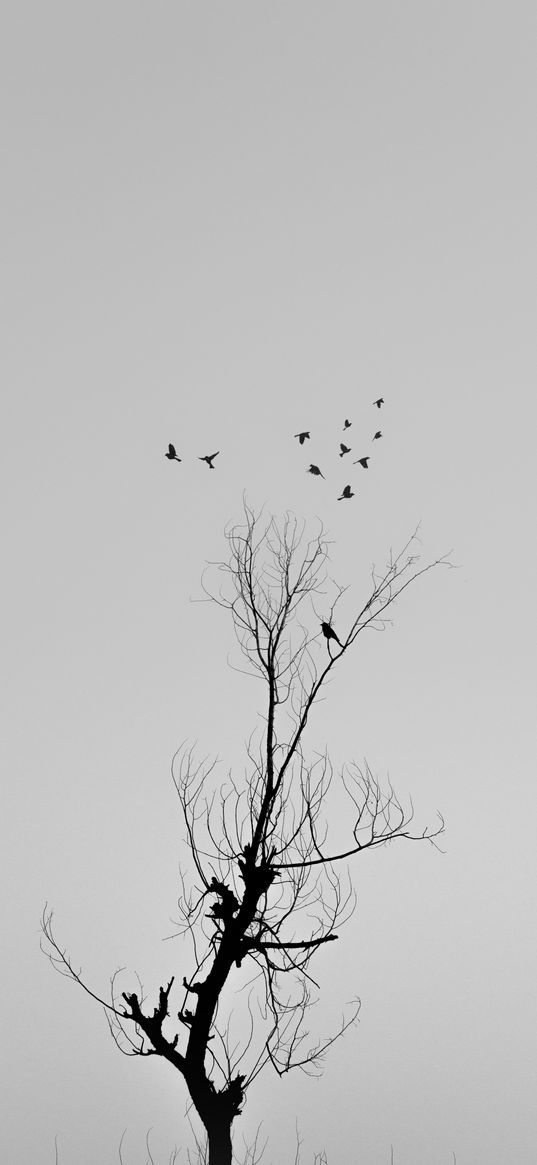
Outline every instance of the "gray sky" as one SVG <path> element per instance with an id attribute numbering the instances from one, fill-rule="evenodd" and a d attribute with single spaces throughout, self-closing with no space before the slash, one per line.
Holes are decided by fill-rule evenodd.
<path id="1" fill-rule="evenodd" d="M 243 490 L 252 504 L 322 518 L 333 539 L 333 573 L 363 596 L 371 564 L 405 541 L 418 522 L 427 558 L 450 550 L 459 570 L 432 572 L 399 602 L 393 629 L 361 641 L 338 675 L 308 732 L 311 750 L 329 744 L 335 764 L 356 757 L 413 799 L 420 821 L 446 816 L 445 854 L 402 843 L 365 856 L 354 868 L 359 908 L 336 946 L 318 956 L 324 991 L 316 1021 L 322 1034 L 354 994 L 362 996 L 361 1023 L 330 1053 L 322 1080 L 264 1078 L 251 1092 L 238 1136 L 264 1119 L 268 1163 L 293 1161 L 295 1119 L 302 1133 L 304 1165 L 324 1146 L 331 1164 L 385 1165 L 393 1142 L 396 1164 L 463 1165 L 527 1165 L 535 1159 L 535 583 L 536 174 L 537 18 L 531 3 L 152 3 L 28 3 L 6 11 L 1 40 L 5 306 L 3 443 L 5 726 L 3 1045 L 5 1065 L 2 1161 L 50 1165 L 57 1132 L 61 1165 L 114 1161 L 123 1128 L 125 1162 L 145 1163 L 144 1133 L 152 1125 L 154 1158 L 163 1163 L 174 1144 L 189 1145 L 183 1083 L 165 1063 L 122 1059 L 95 1004 L 52 971 L 39 951 L 39 916 L 45 898 L 55 907 L 57 932 L 95 990 L 105 993 L 114 968 L 137 969 L 148 991 L 188 969 L 170 935 L 184 845 L 169 772 L 170 755 L 185 736 L 238 770 L 259 708 L 259 687 L 226 666 L 234 637 L 222 611 L 193 604 L 205 560 L 222 557 L 224 524 L 240 518 Z M 353 451 L 361 457 L 377 422 L 382 430 L 368 473 L 344 468 L 335 454 L 344 417 L 353 418 Z M 291 435 L 310 427 L 312 443 L 301 452 Z M 214 474 L 195 458 L 221 449 Z M 357 486 L 351 503 L 334 500 L 349 479 Z M 182 465 L 163 459 L 168 440 L 176 442 Z M 327 482 L 305 474 L 311 459 L 322 466 Z"/>

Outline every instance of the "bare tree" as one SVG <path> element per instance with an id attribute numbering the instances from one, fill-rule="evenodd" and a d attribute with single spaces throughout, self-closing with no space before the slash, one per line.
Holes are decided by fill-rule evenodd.
<path id="1" fill-rule="evenodd" d="M 182 976 L 182 997 L 172 1012 L 171 997 L 175 974 L 159 990 L 156 1007 L 147 1007 L 142 989 L 119 994 L 113 975 L 109 1003 L 92 992 L 54 936 L 51 913 L 45 908 L 42 924 L 44 948 L 55 966 L 103 1004 L 115 1042 L 125 1054 L 164 1057 L 181 1075 L 207 1136 L 203 1158 L 211 1165 L 232 1165 L 232 1124 L 242 1110 L 249 1086 L 268 1063 L 281 1076 L 295 1067 L 316 1072 L 329 1046 L 355 1022 L 360 1004 L 358 999 L 343 1013 L 339 1027 L 324 1039 L 310 1040 L 305 1021 L 315 1000 L 311 963 L 320 950 L 338 938 L 336 931 L 349 917 L 355 903 L 347 866 L 352 858 L 397 839 L 436 841 L 444 826 L 441 816 L 434 828 L 415 829 L 412 802 L 406 809 L 391 786 L 383 789 L 367 765 L 347 764 L 336 782 L 328 754 L 306 756 L 305 735 L 310 713 L 332 673 L 354 648 L 361 632 L 386 625 L 388 609 L 409 585 L 446 558 L 423 565 L 413 551 L 416 535 L 378 571 L 373 568 L 367 597 L 354 611 L 345 630 L 338 619 L 338 635 L 330 633 L 346 590 L 328 578 L 328 544 L 321 528 L 312 539 L 293 515 L 280 521 L 255 515 L 245 502 L 245 521 L 228 531 L 229 559 L 211 566 L 221 581 L 212 587 L 203 582 L 205 598 L 230 613 L 247 672 L 262 680 L 264 696 L 263 729 L 249 737 L 245 778 L 230 772 L 224 782 L 217 780 L 216 762 L 198 761 L 192 748 L 181 748 L 172 763 L 172 774 L 184 823 L 194 878 L 190 882 L 182 870 L 177 933 L 190 939 L 192 955 L 190 974 Z M 328 814 L 330 790 L 349 799 L 348 835 L 336 838 Z M 246 1014 L 236 1017 L 236 991 L 240 986 Z"/>

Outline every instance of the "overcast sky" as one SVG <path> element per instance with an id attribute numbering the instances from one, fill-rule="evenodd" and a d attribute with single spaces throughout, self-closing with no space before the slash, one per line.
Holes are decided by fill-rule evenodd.
<path id="1" fill-rule="evenodd" d="M 138 971 L 148 992 L 190 970 L 178 943 L 169 942 L 185 848 L 168 765 L 185 737 L 241 774 L 245 739 L 259 722 L 260 687 L 227 665 L 237 660 L 231 625 L 223 611 L 195 603 L 205 560 L 223 557 L 225 524 L 241 518 L 243 490 L 253 506 L 323 521 L 331 538 L 332 574 L 350 586 L 345 612 L 367 592 L 370 568 L 420 526 L 425 558 L 449 552 L 458 569 L 433 571 L 403 596 L 384 635 L 363 636 L 334 679 L 307 732 L 310 751 L 328 746 L 336 766 L 355 757 L 412 799 L 420 822 L 446 818 L 443 852 L 403 842 L 362 856 L 353 869 L 359 907 L 337 943 L 318 955 L 323 990 L 313 1031 L 328 1032 L 347 998 L 362 997 L 360 1024 L 329 1054 L 323 1079 L 260 1077 L 236 1126 L 237 1149 L 262 1119 L 268 1165 L 293 1165 L 297 1121 L 305 1165 L 324 1147 L 330 1164 L 387 1165 L 393 1143 L 396 1165 L 529 1164 L 535 1161 L 536 1030 L 535 499 L 537 18 L 533 2 L 219 2 L 19 1 L 4 14 L 0 48 L 4 304 L 2 453 L 4 666 L 3 1009 L 2 1162 L 53 1165 L 56 1133 L 60 1165 L 113 1163 L 123 1129 L 125 1165 L 143 1165 L 148 1127 L 157 1165 L 177 1146 L 191 1146 L 184 1083 L 165 1062 L 120 1057 L 97 1004 L 53 972 L 39 950 L 39 918 L 45 899 L 54 907 L 57 933 L 94 990 L 106 995 L 111 972 L 125 966 L 127 988 Z M 344 417 L 352 418 L 353 457 L 372 454 L 368 472 L 337 457 Z M 214 472 L 196 458 L 219 449 Z M 170 440 L 183 459 L 180 465 L 163 457 Z M 312 431 L 303 450 L 292 437 L 300 428 Z M 326 481 L 306 473 L 310 460 L 322 466 Z M 335 500 L 352 480 L 355 498 Z"/>

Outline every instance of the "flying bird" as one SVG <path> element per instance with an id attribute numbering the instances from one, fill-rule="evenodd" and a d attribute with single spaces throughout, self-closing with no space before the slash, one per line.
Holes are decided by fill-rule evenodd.
<path id="1" fill-rule="evenodd" d="M 330 640 L 336 640 L 340 647 L 343 646 L 336 633 L 333 629 L 330 624 L 326 622 L 322 622 L 321 627 L 323 634 L 327 640 L 327 647 Z"/>
<path id="2" fill-rule="evenodd" d="M 341 497 L 340 495 L 337 500 L 349 499 L 355 496 L 351 489 L 350 484 L 344 487 Z"/>
<path id="3" fill-rule="evenodd" d="M 346 454 L 351 451 L 351 448 L 342 443 L 340 443 L 340 449 L 341 451 L 339 455 L 342 457 Z"/>
<path id="4" fill-rule="evenodd" d="M 172 460 L 176 460 L 180 462 L 182 460 L 177 455 L 174 445 L 170 443 L 168 446 L 168 452 L 164 454 L 166 458 Z"/>
<path id="5" fill-rule="evenodd" d="M 373 402 L 373 405 L 376 405 L 379 410 L 381 406 L 384 402 L 384 398 L 380 397 L 382 398 L 379 398 Z"/>
<path id="6" fill-rule="evenodd" d="M 382 432 L 380 431 L 376 431 L 376 432 L 374 435 L 373 440 L 374 440 L 382 438 Z"/>
<path id="7" fill-rule="evenodd" d="M 300 445 L 303 445 L 305 440 L 310 438 L 310 431 L 304 431 L 293 435 L 298 438 Z"/>
<path id="8" fill-rule="evenodd" d="M 359 459 L 352 464 L 360 464 L 364 469 L 368 469 L 368 466 L 369 456 L 366 456 Z"/>
<path id="9" fill-rule="evenodd" d="M 208 465 L 210 469 L 214 469 L 214 465 L 212 463 L 215 457 L 218 456 L 219 450 L 216 453 L 202 457 L 199 457 L 200 460 L 205 461 Z"/>
<path id="10" fill-rule="evenodd" d="M 352 422 L 350 420 L 346 419 L 345 418 L 344 427 L 343 425 L 344 430 L 349 429 L 347 428 L 351 427 Z"/>
<path id="11" fill-rule="evenodd" d="M 314 475 L 320 475 L 324 480 L 324 476 L 318 466 L 313 464 L 310 464 L 310 468 L 306 471 Z"/>

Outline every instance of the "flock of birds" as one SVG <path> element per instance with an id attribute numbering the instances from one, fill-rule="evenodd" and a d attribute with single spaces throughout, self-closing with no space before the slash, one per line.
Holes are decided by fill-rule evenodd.
<path id="1" fill-rule="evenodd" d="M 329 654 L 332 655 L 331 646 L 332 642 L 336 642 L 343 651 L 343 646 L 337 634 L 332 627 L 330 622 L 321 621 L 321 630 L 326 642 Z M 164 456 L 169 460 L 181 462 L 182 458 L 178 456 L 174 445 L 169 442 L 168 449 Z M 205 462 L 211 470 L 214 469 L 214 461 L 220 450 L 210 455 L 200 456 L 198 460 Z M 346 485 L 337 500 L 349 500 L 355 496 L 350 485 Z M 311 437 L 310 430 L 305 430 L 293 435 L 302 447 L 307 439 Z M 319 466 L 311 462 L 306 472 L 315 476 L 319 476 L 326 480 Z M 364 455 L 352 463 L 356 465 L 360 465 L 364 470 L 369 468 L 370 455 Z M 351 447 L 340 441 L 340 450 L 339 455 L 341 459 L 352 451 Z M 381 397 L 373 402 L 373 406 L 380 410 L 385 398 Z M 352 421 L 347 418 L 344 422 L 343 428 L 345 432 L 351 428 Z M 372 440 L 374 441 L 382 438 L 382 432 L 378 429 L 374 434 Z"/>
<path id="2" fill-rule="evenodd" d="M 350 485 L 346 485 L 337 500 L 349 500 L 355 496 Z M 319 466 L 311 462 L 307 472 L 315 476 L 320 476 L 326 480 Z M 357 459 L 353 464 L 358 464 L 364 469 L 369 469 L 370 454 Z M 306 439 L 310 439 L 310 431 L 303 431 L 293 435 L 299 440 L 299 444 L 302 446 Z M 351 452 L 351 448 L 342 442 L 340 442 L 340 458 Z M 384 403 L 384 398 L 381 397 L 372 402 L 379 410 Z M 352 423 L 349 419 L 345 419 L 343 430 L 346 431 L 351 427 Z M 382 432 L 378 429 L 371 440 L 377 440 L 382 438 Z"/>
<path id="3" fill-rule="evenodd" d="M 182 458 L 178 456 L 174 445 L 169 442 L 168 449 L 164 456 L 171 461 L 181 462 Z M 220 451 L 197 458 L 206 463 L 211 470 L 215 468 L 213 463 Z M 337 500 L 348 500 L 355 496 L 350 485 L 346 485 Z M 310 437 L 310 431 L 305 430 L 294 435 L 298 440 L 301 447 Z M 315 476 L 320 476 L 325 480 L 324 475 L 318 465 L 311 463 L 307 472 Z M 370 459 L 370 454 L 357 459 L 353 464 L 358 464 L 365 469 L 369 468 L 368 463 Z M 353 450 L 341 441 L 339 457 L 343 457 Z M 380 409 L 385 399 L 381 397 L 374 401 L 373 405 Z M 342 430 L 348 430 L 353 422 L 346 418 Z M 382 432 L 378 429 L 371 440 L 377 440 L 382 438 Z"/>

